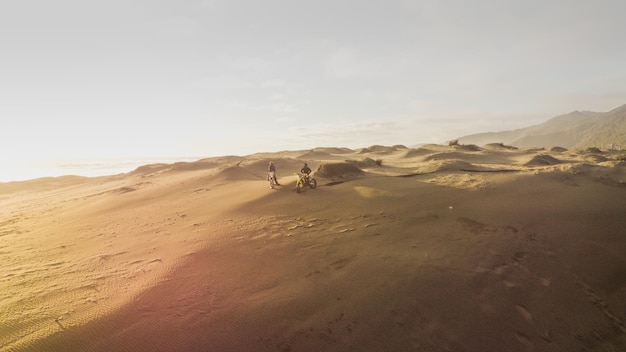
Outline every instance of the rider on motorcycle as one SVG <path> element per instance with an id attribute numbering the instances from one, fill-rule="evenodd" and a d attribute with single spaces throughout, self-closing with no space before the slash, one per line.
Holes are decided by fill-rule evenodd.
<path id="1" fill-rule="evenodd" d="M 304 163 L 304 165 L 302 169 L 300 171 L 305 179 L 308 179 L 309 176 L 312 171 L 308 166 L 307 163 Z"/>
<path id="2" fill-rule="evenodd" d="M 311 189 L 315 189 L 317 186 L 317 181 L 311 176 L 312 170 L 308 167 L 307 163 L 304 163 L 304 166 L 301 168 L 300 173 L 296 174 L 298 177 L 296 184 L 296 192 L 299 193 L 306 187 L 308 187 Z"/>
<path id="3" fill-rule="evenodd" d="M 276 175 L 276 169 L 274 163 L 270 161 L 268 167 L 268 181 L 270 177 L 273 178 L 276 185 L 280 185 L 277 180 Z"/>

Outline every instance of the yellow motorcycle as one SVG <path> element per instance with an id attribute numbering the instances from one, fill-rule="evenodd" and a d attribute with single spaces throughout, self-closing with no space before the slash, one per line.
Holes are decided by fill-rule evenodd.
<path id="1" fill-rule="evenodd" d="M 307 186 L 311 188 L 311 189 L 315 189 L 317 185 L 317 184 L 316 180 L 312 177 L 312 174 L 307 175 L 307 174 L 298 173 L 294 173 L 297 177 L 296 188 L 296 192 L 299 193 Z"/>

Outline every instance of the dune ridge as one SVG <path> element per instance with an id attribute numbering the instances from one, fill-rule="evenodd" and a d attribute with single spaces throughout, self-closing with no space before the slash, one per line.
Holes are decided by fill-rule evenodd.
<path id="1" fill-rule="evenodd" d="M 3 268 L 0 279 L 0 351 L 415 351 L 618 351 L 626 345 L 626 217 L 626 156 L 618 151 L 510 148 L 504 145 L 466 146 L 425 145 L 418 148 L 375 146 L 355 150 L 331 147 L 204 159 L 193 162 L 145 165 L 127 174 L 92 178 L 62 177 L 0 184 L 0 256 Z M 295 175 L 305 161 L 314 169 L 319 187 L 295 193 Z M 265 170 L 270 161 L 275 163 L 281 186 L 269 190 Z"/>

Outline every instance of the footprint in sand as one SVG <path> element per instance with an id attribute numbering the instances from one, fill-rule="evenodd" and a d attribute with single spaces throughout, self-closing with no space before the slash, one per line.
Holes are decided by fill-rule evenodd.
<path id="1" fill-rule="evenodd" d="M 532 321 L 533 319 L 531 314 L 525 306 L 521 305 L 516 305 L 515 308 L 518 313 L 527 321 Z"/>
<path id="2" fill-rule="evenodd" d="M 507 264 L 503 264 L 494 268 L 493 271 L 496 275 L 501 275 L 507 270 L 509 266 Z"/>
<path id="3" fill-rule="evenodd" d="M 529 337 L 522 333 L 518 332 L 515 333 L 515 334 L 518 341 L 525 345 L 528 351 L 532 351 L 536 350 L 536 348 L 534 344 L 532 342 Z"/>

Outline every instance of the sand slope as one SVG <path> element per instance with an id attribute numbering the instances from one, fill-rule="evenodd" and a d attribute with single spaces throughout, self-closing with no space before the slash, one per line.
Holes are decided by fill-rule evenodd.
<path id="1" fill-rule="evenodd" d="M 355 151 L 338 148 L 204 159 L 194 163 L 148 165 L 128 174 L 108 177 L 46 179 L 0 185 L 0 351 L 581 351 L 620 351 L 626 344 L 626 164 L 623 154 L 570 150 L 530 150 L 489 147 L 425 146 L 419 149 L 377 146 Z M 304 161 L 319 172 L 317 189 L 295 193 L 295 175 Z M 270 160 L 277 164 L 280 187 L 268 189 L 264 168 Z"/>

